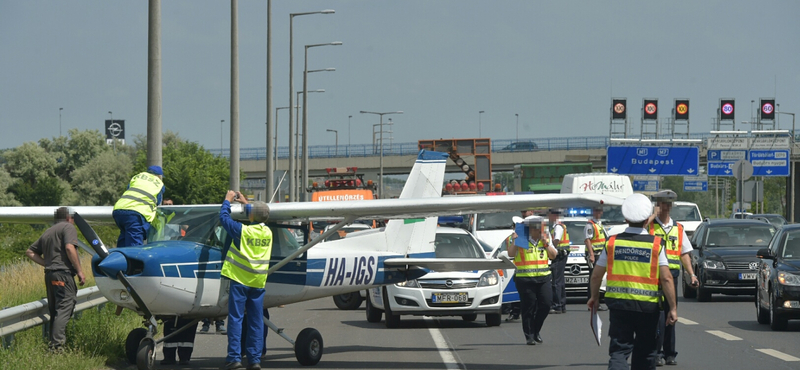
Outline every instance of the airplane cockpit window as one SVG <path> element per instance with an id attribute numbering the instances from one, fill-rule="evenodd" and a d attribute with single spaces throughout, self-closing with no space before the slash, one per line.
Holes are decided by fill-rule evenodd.
<path id="1" fill-rule="evenodd" d="M 294 231 L 300 229 L 295 229 L 272 225 L 271 228 L 273 235 L 273 242 L 271 259 L 274 259 L 286 257 L 290 255 L 301 248 L 301 243 L 298 242 L 297 237 Z"/>
<path id="2" fill-rule="evenodd" d="M 148 242 L 175 240 L 194 242 L 217 248 L 222 248 L 227 235 L 226 231 L 222 228 L 219 222 L 219 210 L 207 207 L 162 207 L 158 209 L 164 213 L 159 214 L 148 231 Z"/>
<path id="3" fill-rule="evenodd" d="M 497 230 L 514 229 L 514 223 L 512 219 L 515 216 L 519 216 L 521 212 L 513 211 L 512 212 L 490 213 L 478 214 L 477 223 L 477 230 Z"/>

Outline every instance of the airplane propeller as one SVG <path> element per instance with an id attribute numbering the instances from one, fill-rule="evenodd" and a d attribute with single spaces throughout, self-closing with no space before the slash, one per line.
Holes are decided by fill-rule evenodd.
<path id="1" fill-rule="evenodd" d="M 76 212 L 73 216 L 74 221 L 76 225 L 80 231 L 84 236 L 90 245 L 97 254 L 101 260 L 105 259 L 109 254 L 107 247 L 103 243 L 89 224 L 85 220 L 81 215 Z"/>

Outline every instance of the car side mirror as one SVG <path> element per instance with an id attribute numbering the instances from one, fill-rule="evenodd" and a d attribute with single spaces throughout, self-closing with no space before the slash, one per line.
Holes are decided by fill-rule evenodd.
<path id="1" fill-rule="evenodd" d="M 774 260 L 774 256 L 772 256 L 769 249 L 767 248 L 762 248 L 757 251 L 757 257 L 763 259 L 767 259 Z"/>

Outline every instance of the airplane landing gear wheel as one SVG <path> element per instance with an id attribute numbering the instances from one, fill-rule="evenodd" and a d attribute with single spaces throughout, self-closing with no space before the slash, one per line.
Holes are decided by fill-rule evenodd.
<path id="1" fill-rule="evenodd" d="M 316 365 L 321 359 L 323 352 L 323 341 L 320 333 L 316 329 L 310 328 L 304 328 L 298 335 L 294 346 L 296 358 L 301 365 L 308 366 Z"/>
<path id="2" fill-rule="evenodd" d="M 144 338 L 141 342 L 138 348 L 136 359 L 136 363 L 138 370 L 155 370 L 155 343 L 152 338 Z"/>
<path id="3" fill-rule="evenodd" d="M 137 355 L 139 347 L 140 342 L 147 336 L 147 330 L 144 328 L 138 328 L 131 331 L 128 335 L 126 339 L 125 348 L 126 358 L 130 364 L 136 364 L 137 360 Z"/>

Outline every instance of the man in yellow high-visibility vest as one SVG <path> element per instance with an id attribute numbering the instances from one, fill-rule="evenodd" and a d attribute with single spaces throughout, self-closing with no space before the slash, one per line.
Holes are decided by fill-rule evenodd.
<path id="1" fill-rule="evenodd" d="M 548 260 L 554 259 L 557 255 L 557 251 L 550 241 L 550 237 L 547 231 L 545 219 L 540 216 L 529 216 L 522 222 L 528 226 L 527 235 L 519 235 L 513 244 L 508 246 L 508 256 L 513 257 L 516 268 L 514 279 L 520 298 L 523 331 L 528 345 L 542 344 L 543 340 L 540 334 L 541 329 L 550 309 L 552 299 L 551 280 L 551 272 L 548 266 Z"/>
<path id="2" fill-rule="evenodd" d="M 674 191 L 666 189 L 654 194 L 650 197 L 658 207 L 658 213 L 648 229 L 650 234 L 661 237 L 666 243 L 666 252 L 670 270 L 673 280 L 675 292 L 678 290 L 678 280 L 681 270 L 681 264 L 691 278 L 691 286 L 696 287 L 699 283 L 691 265 L 690 253 L 693 249 L 690 241 L 682 225 L 670 217 L 670 213 L 673 203 L 678 197 Z M 675 325 L 666 325 L 663 313 L 659 323 L 658 341 L 659 353 L 657 365 L 677 365 L 676 359 L 677 355 L 676 346 Z"/>
<path id="3" fill-rule="evenodd" d="M 120 231 L 116 247 L 125 247 L 143 245 L 151 223 L 156 219 L 156 207 L 161 204 L 165 188 L 163 181 L 163 169 L 159 166 L 149 166 L 146 172 L 142 172 L 133 176 L 127 188 L 115 205 L 112 215 Z"/>
<path id="4" fill-rule="evenodd" d="M 624 232 L 609 238 L 595 265 L 591 280 L 591 297 L 587 304 L 590 309 L 597 309 L 599 302 L 599 290 L 603 276 L 608 271 L 605 300 L 610 310 L 609 345 L 609 370 L 626 369 L 655 369 L 657 357 L 657 344 L 656 335 L 660 313 L 660 302 L 662 295 L 659 286 L 663 288 L 663 295 L 669 303 L 669 311 L 666 317 L 666 325 L 674 325 L 678 317 L 675 303 L 676 297 L 664 245 L 660 237 L 650 235 L 643 225 L 651 215 L 653 207 L 649 199 L 641 194 L 633 194 L 625 199 L 622 205 L 622 213 L 629 225 Z M 628 358 L 632 356 L 631 363 L 629 368 Z"/>
<path id="5" fill-rule="evenodd" d="M 269 214 L 268 204 L 261 202 L 249 203 L 242 193 L 229 190 L 220 208 L 220 223 L 233 241 L 225 255 L 221 273 L 222 277 L 229 280 L 228 316 L 226 370 L 243 369 L 243 353 L 247 356 L 248 370 L 259 370 L 264 343 L 263 301 L 272 248 L 272 232 L 266 224 Z M 244 205 L 244 209 L 251 224 L 246 226 L 231 218 L 231 204 L 235 199 Z M 243 325 L 246 325 L 246 335 L 243 339 Z"/>

